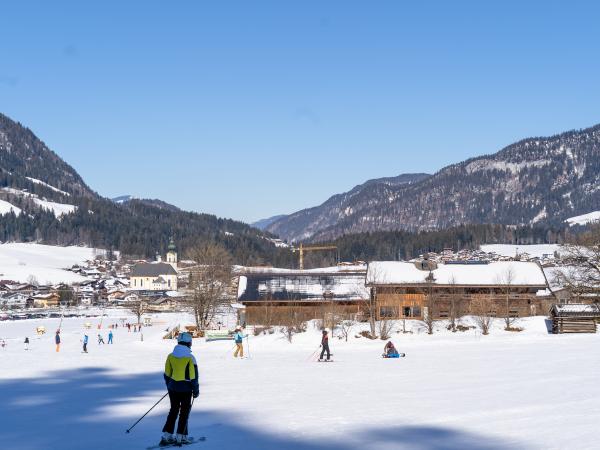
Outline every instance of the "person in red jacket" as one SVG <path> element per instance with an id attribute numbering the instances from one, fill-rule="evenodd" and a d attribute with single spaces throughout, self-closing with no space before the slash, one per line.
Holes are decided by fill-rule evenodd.
<path id="1" fill-rule="evenodd" d="M 329 339 L 327 330 L 323 330 L 322 333 L 321 345 L 322 349 L 319 359 L 319 361 L 322 361 L 324 356 L 325 352 L 327 353 L 327 361 L 331 360 L 330 359 Z"/>

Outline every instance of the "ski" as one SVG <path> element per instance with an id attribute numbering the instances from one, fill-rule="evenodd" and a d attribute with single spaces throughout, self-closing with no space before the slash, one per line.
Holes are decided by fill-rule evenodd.
<path id="1" fill-rule="evenodd" d="M 183 447 L 206 441 L 207 438 L 204 436 L 197 438 L 192 438 L 191 442 L 189 442 L 185 444 L 179 444 L 175 442 L 170 444 L 162 445 L 158 444 L 153 446 L 147 447 L 146 450 L 155 450 L 167 448 L 172 448 Z"/>

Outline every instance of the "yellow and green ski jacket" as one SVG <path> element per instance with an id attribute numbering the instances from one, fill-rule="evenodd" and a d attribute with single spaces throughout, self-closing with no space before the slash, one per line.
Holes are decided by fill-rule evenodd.
<path id="1" fill-rule="evenodd" d="M 179 392 L 193 392 L 197 393 L 199 389 L 198 376 L 198 368 L 195 358 L 192 354 L 190 348 L 186 346 L 177 344 L 172 353 L 168 355 L 165 365 L 164 377 L 168 390 Z"/>

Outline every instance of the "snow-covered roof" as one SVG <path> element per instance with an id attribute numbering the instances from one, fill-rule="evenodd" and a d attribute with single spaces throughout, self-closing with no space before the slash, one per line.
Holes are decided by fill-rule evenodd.
<path id="1" fill-rule="evenodd" d="M 301 270 L 297 269 L 276 268 L 270 267 L 246 267 L 238 266 L 237 269 L 239 273 L 248 273 L 246 274 L 256 273 L 265 274 L 263 273 L 282 274 L 314 274 L 348 272 L 366 272 L 367 268 L 367 265 L 359 264 L 353 264 L 351 265 L 341 265 L 335 266 Z"/>
<path id="2" fill-rule="evenodd" d="M 369 291 L 365 284 L 365 266 L 360 266 L 363 270 L 339 270 L 343 268 L 337 266 L 332 268 L 323 268 L 299 271 L 300 270 L 278 269 L 251 270 L 240 276 L 238 287 L 238 300 L 241 302 L 263 300 L 294 301 L 321 301 L 326 298 L 336 300 L 341 300 L 349 301 L 369 298 Z"/>
<path id="3" fill-rule="evenodd" d="M 600 309 L 598 305 L 580 304 L 567 304 L 563 305 L 554 305 L 553 310 L 558 313 L 591 313 L 596 314 L 600 313 Z"/>
<path id="4" fill-rule="evenodd" d="M 541 269 L 536 263 L 530 262 L 503 261 L 501 262 L 491 262 L 487 264 L 440 264 L 432 272 L 434 279 L 434 284 L 441 285 L 482 285 L 487 286 L 503 284 L 507 284 L 507 274 L 512 273 L 511 285 L 524 286 L 546 286 L 545 278 Z M 418 269 L 414 263 L 406 262 L 387 261 L 383 262 L 371 262 L 368 267 L 367 276 L 367 284 L 390 285 L 409 284 L 425 284 L 430 271 Z"/>

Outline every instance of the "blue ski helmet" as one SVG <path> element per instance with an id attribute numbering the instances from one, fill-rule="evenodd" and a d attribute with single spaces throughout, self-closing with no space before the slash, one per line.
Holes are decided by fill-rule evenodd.
<path id="1" fill-rule="evenodd" d="M 187 332 L 182 332 L 184 333 L 180 333 L 178 337 L 178 343 L 192 344 L 192 336 L 191 334 Z"/>

